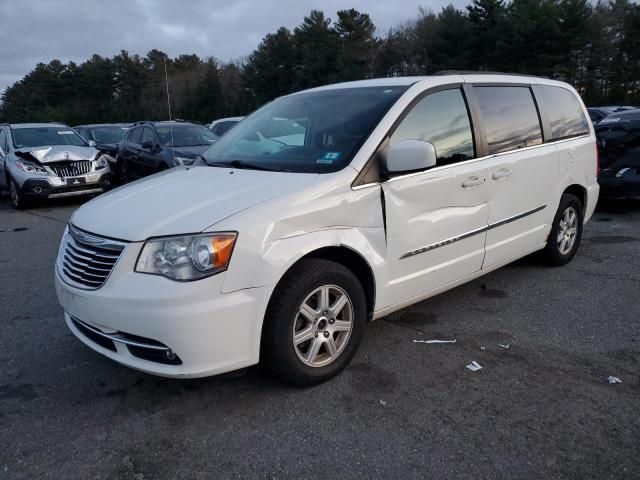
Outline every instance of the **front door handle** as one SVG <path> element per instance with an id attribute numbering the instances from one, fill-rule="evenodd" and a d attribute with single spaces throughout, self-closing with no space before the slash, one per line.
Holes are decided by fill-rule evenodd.
<path id="1" fill-rule="evenodd" d="M 492 174 L 492 178 L 495 180 L 505 179 L 511 175 L 511 169 L 507 168 L 502 168 Z"/>
<path id="2" fill-rule="evenodd" d="M 462 187 L 465 188 L 469 188 L 474 187 L 480 185 L 486 181 L 485 177 L 472 176 L 474 177 L 470 177 L 462 183 Z"/>

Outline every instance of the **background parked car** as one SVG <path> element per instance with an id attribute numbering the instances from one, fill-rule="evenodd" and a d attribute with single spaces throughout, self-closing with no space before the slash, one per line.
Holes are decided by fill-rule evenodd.
<path id="1" fill-rule="evenodd" d="M 591 121 L 594 125 L 610 114 L 614 113 L 613 109 L 606 107 L 591 107 L 587 109 Z"/>
<path id="2" fill-rule="evenodd" d="M 131 124 L 121 123 L 114 123 L 110 124 L 93 124 L 76 126 L 72 128 L 89 143 L 94 142 L 96 147 L 100 150 L 115 156 L 118 152 L 118 144 L 124 137 Z"/>
<path id="3" fill-rule="evenodd" d="M 0 189 L 5 189 L 10 192 L 13 208 L 20 209 L 26 207 L 31 200 L 102 192 L 112 185 L 112 175 L 110 167 L 111 157 L 91 146 L 71 128 L 62 124 L 44 123 L 42 124 L 8 124 L 0 125 Z"/>
<path id="4" fill-rule="evenodd" d="M 119 146 L 118 154 L 121 172 L 121 183 L 126 183 L 134 179 L 143 177 L 178 165 L 190 165 L 202 151 L 216 141 L 214 134 L 204 126 L 188 122 L 166 121 L 159 122 L 137 122 L 129 130 Z"/>
<path id="5" fill-rule="evenodd" d="M 615 105 L 613 106 L 608 106 L 604 107 L 609 109 L 614 111 L 614 113 L 637 109 L 639 107 L 633 106 L 625 106 Z"/>
<path id="6" fill-rule="evenodd" d="M 238 117 L 231 117 L 223 118 L 215 120 L 208 125 L 208 128 L 212 131 L 216 138 L 216 140 L 220 137 L 244 118 L 242 115 Z"/>
<path id="7" fill-rule="evenodd" d="M 640 199 L 640 110 L 628 110 L 611 115 L 602 120 L 596 127 L 600 157 L 600 174 L 598 180 L 601 187 L 601 197 L 616 198 L 627 198 Z"/>

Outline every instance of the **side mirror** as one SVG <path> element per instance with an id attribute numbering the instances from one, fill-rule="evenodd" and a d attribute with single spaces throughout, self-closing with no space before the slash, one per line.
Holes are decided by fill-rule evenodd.
<path id="1" fill-rule="evenodd" d="M 96 147 L 96 142 L 93 140 L 89 140 L 88 143 L 90 147 Z"/>
<path id="2" fill-rule="evenodd" d="M 148 150 L 152 150 L 154 146 L 152 141 L 146 141 L 141 144 L 141 146 L 142 148 Z"/>
<path id="3" fill-rule="evenodd" d="M 436 165 L 436 151 L 434 145 L 430 142 L 418 140 L 402 140 L 390 146 L 387 152 L 386 159 L 386 169 L 390 174 L 394 174 L 408 172 L 423 170 L 432 167 Z"/>

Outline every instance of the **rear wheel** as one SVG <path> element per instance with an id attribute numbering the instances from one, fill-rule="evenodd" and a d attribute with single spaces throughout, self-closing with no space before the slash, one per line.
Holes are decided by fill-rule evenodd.
<path id="1" fill-rule="evenodd" d="M 121 186 L 128 183 L 132 181 L 132 180 L 130 172 L 130 168 L 127 161 L 123 158 L 120 159 L 121 162 L 120 167 L 120 176 L 119 174 Z"/>
<path id="2" fill-rule="evenodd" d="M 583 227 L 583 208 L 581 203 L 575 195 L 569 194 L 563 194 L 559 207 L 554 220 L 544 253 L 546 259 L 551 265 L 560 266 L 569 262 L 575 255 L 579 247 L 581 239 Z"/>
<path id="3" fill-rule="evenodd" d="M 355 354 L 363 335 L 367 316 L 366 297 L 361 284 L 352 272 L 340 264 L 323 259 L 307 259 L 297 264 L 278 285 L 274 292 L 268 308 L 263 327 L 261 351 L 261 363 L 268 370 L 288 383 L 300 386 L 310 386 L 330 379 L 346 367 Z"/>

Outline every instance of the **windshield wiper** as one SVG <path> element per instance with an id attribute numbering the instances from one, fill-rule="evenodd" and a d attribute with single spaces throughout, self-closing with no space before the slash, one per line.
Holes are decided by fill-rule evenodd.
<path id="1" fill-rule="evenodd" d="M 207 162 L 207 165 L 212 166 L 230 168 L 244 169 L 248 169 L 266 171 L 280 171 L 279 169 L 271 168 L 261 165 L 241 160 L 233 160 L 228 162 Z"/>

